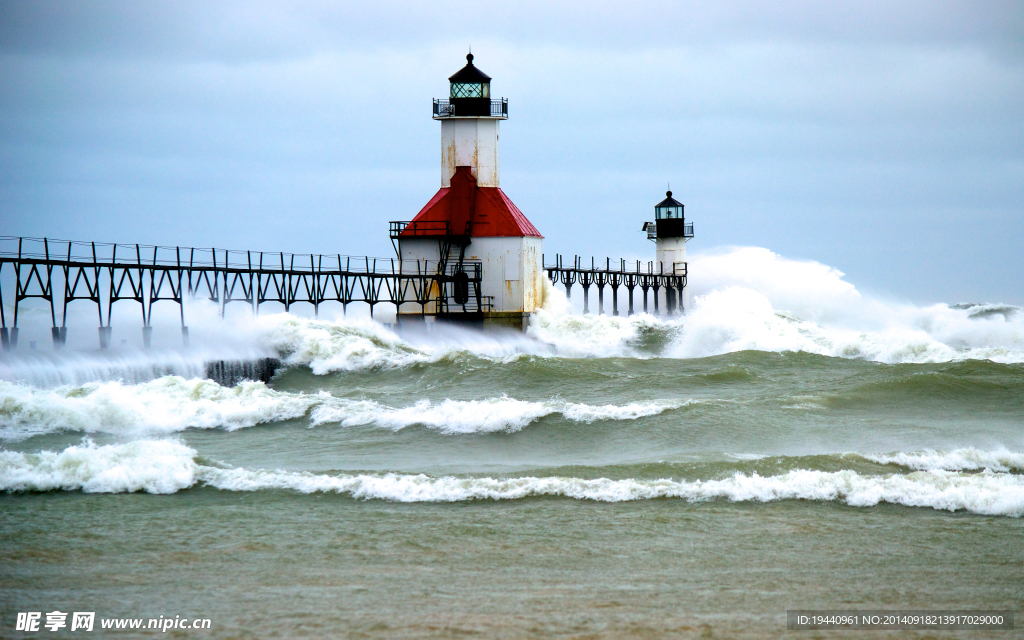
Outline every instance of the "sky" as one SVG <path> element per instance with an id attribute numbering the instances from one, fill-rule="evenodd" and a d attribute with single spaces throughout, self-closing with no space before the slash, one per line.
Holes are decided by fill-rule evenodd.
<path id="1" fill-rule="evenodd" d="M 669 185 L 696 228 L 690 252 L 713 252 L 732 246 L 763 246 L 788 258 L 814 260 L 838 269 L 861 290 L 917 303 L 1024 302 L 1024 8 L 1020 1 L 682 2 L 216 2 L 0 0 L 0 234 L 98 241 L 352 255 L 392 256 L 387 222 L 411 219 L 440 187 L 440 124 L 431 119 L 431 99 L 447 97 L 447 77 L 463 66 L 470 46 L 477 66 L 492 77 L 492 96 L 509 98 L 509 119 L 501 123 L 501 187 L 545 236 L 545 253 L 653 259 L 654 247 L 639 230 Z"/>

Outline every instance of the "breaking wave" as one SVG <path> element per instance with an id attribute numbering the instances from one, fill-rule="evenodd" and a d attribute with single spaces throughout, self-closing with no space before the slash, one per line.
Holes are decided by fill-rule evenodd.
<path id="1" fill-rule="evenodd" d="M 939 304 L 923 307 L 872 298 L 861 294 L 838 270 L 815 262 L 786 259 L 763 248 L 744 247 L 695 257 L 690 261 L 695 300 L 684 317 L 667 318 L 641 313 L 629 317 L 573 313 L 564 292 L 544 280 L 544 307 L 536 312 L 526 335 L 489 335 L 453 328 L 421 336 L 397 333 L 368 319 L 311 320 L 280 314 L 258 318 L 263 342 L 282 353 L 289 364 L 310 366 L 314 373 L 400 367 L 433 362 L 463 354 L 501 361 L 525 355 L 566 357 L 695 358 L 747 350 L 782 352 L 790 351 L 891 363 L 928 363 L 980 359 L 1009 363 L 1024 362 L 1024 311 L 1011 305 Z M 642 308 L 641 289 L 635 290 L 635 308 Z"/>
<path id="2" fill-rule="evenodd" d="M 871 507 L 881 503 L 1014 517 L 1024 516 L 1024 476 L 987 470 L 977 473 L 942 470 L 923 470 L 884 475 L 866 475 L 851 470 L 825 471 L 799 469 L 772 476 L 736 473 L 729 477 L 701 480 L 580 478 L 576 477 L 516 477 L 512 478 L 433 476 L 421 474 L 325 474 L 218 467 L 198 462 L 196 451 L 180 443 L 166 440 L 141 440 L 126 444 L 99 446 L 89 442 L 57 452 L 27 453 L 0 451 L 0 489 L 8 492 L 81 491 L 88 493 L 146 492 L 165 495 L 201 485 L 227 491 L 283 490 L 301 493 L 339 493 L 358 499 L 376 499 L 403 502 L 454 502 L 474 500 L 514 500 L 545 496 L 611 502 L 657 499 L 679 499 L 691 502 L 726 500 L 736 502 L 769 502 L 783 500 L 804 500 L 843 503 L 853 507 Z"/>
<path id="3" fill-rule="evenodd" d="M 904 453 L 900 452 L 888 454 L 862 455 L 866 459 L 882 464 L 892 464 L 920 470 L 948 470 L 953 471 L 986 469 L 999 472 L 1024 471 L 1024 454 L 1002 450 L 989 452 L 972 448 L 965 448 L 946 452 L 931 450 Z"/>
<path id="4" fill-rule="evenodd" d="M 368 318 L 344 318 L 332 320 L 302 318 L 283 313 L 258 317 L 252 320 L 258 327 L 256 334 L 261 343 L 277 351 L 288 365 L 307 365 L 315 375 L 324 375 L 329 373 L 399 368 L 432 363 L 464 356 L 477 357 L 499 362 L 509 361 L 528 355 L 555 355 L 553 347 L 513 332 L 485 333 L 455 326 L 436 326 L 429 332 L 403 331 L 400 335 L 391 329 Z"/>
<path id="5" fill-rule="evenodd" d="M 896 308 L 882 311 L 878 321 L 859 325 L 852 323 L 820 324 L 790 312 L 777 310 L 767 296 L 747 289 L 731 288 L 698 296 L 693 311 L 678 322 L 678 333 L 666 352 L 667 356 L 684 358 L 709 356 L 745 350 L 774 351 L 797 351 L 835 357 L 854 358 L 887 363 L 930 363 L 977 359 L 986 359 L 998 362 L 1024 362 L 1024 324 L 1006 321 L 1002 317 L 972 318 L 967 310 L 954 308 L 944 304 L 924 309 Z"/>
<path id="6" fill-rule="evenodd" d="M 697 357 L 750 349 L 766 351 L 801 351 L 828 356 L 863 359 L 887 363 L 919 363 L 977 359 L 1011 362 L 1024 362 L 1024 312 L 1010 305 L 938 304 L 923 306 L 887 301 L 861 294 L 837 269 L 815 262 L 787 259 L 763 248 L 743 247 L 695 256 L 691 263 L 694 287 L 695 303 L 666 354 L 673 357 Z"/>
<path id="7" fill-rule="evenodd" d="M 129 435 L 170 433 L 189 428 L 217 428 L 231 430 L 303 416 L 324 394 L 305 395 L 274 391 L 260 382 L 243 382 L 233 387 L 223 387 L 210 380 L 196 379 L 187 380 L 178 376 L 166 376 L 143 384 L 127 385 L 119 381 L 87 383 L 83 385 L 46 390 L 0 381 L 0 439 L 21 440 L 32 436 L 59 431 Z"/>
<path id="8" fill-rule="evenodd" d="M 14 441 L 46 433 L 61 432 L 107 433 L 132 436 L 173 433 L 191 428 L 233 430 L 309 416 L 311 427 L 336 422 L 343 426 L 370 425 L 396 430 L 419 424 L 445 434 L 464 434 L 519 430 L 542 417 L 557 414 L 573 422 L 590 423 L 600 420 L 633 420 L 683 406 L 686 402 L 672 401 L 635 402 L 622 405 L 590 405 L 559 400 L 525 401 L 504 396 L 480 400 L 420 401 L 406 407 L 393 407 L 370 400 L 354 400 L 334 397 L 323 391 L 311 394 L 276 391 L 259 382 L 243 382 L 234 387 L 223 387 L 212 381 L 168 376 L 146 383 L 128 386 L 120 382 L 91 383 L 45 391 L 0 380 L 0 439 Z"/>
<path id="9" fill-rule="evenodd" d="M 761 247 L 742 247 L 693 256 L 690 262 L 693 302 L 683 317 L 667 318 L 641 313 L 629 317 L 573 313 L 564 293 L 544 279 L 544 307 L 535 313 L 527 333 L 484 333 L 456 327 L 436 327 L 429 332 L 396 331 L 369 318 L 310 319 L 284 313 L 212 321 L 194 333 L 221 336 L 205 343 L 201 352 L 207 360 L 278 354 L 287 365 L 308 367 L 315 374 L 406 368 L 466 357 L 505 362 L 526 356 L 581 358 L 697 358 L 741 351 L 800 352 L 889 363 L 931 363 L 976 359 L 1007 363 L 1024 363 L 1024 309 L 1006 304 L 937 304 L 922 306 L 881 300 L 860 293 L 838 270 L 816 262 L 787 259 Z M 98 378 L 138 381 L 164 374 L 195 375 L 203 361 L 194 354 L 178 355 L 169 350 L 159 358 L 123 354 L 116 359 L 62 353 L 59 358 L 27 357 L 0 362 L 0 379 L 67 384 Z M 643 309 L 641 289 L 634 291 L 636 309 Z M 620 290 L 620 309 L 625 311 L 626 290 Z"/>
<path id="10" fill-rule="evenodd" d="M 338 400 L 318 406 L 312 413 L 312 424 L 339 423 L 343 426 L 371 424 L 396 430 L 415 425 L 422 425 L 446 434 L 459 434 L 519 431 L 527 425 L 544 417 L 557 414 L 575 422 L 590 423 L 600 420 L 633 420 L 682 406 L 686 403 L 662 401 L 597 406 L 556 400 L 537 402 L 523 401 L 503 396 L 484 400 L 458 401 L 449 399 L 435 403 L 428 400 L 422 400 L 409 407 L 393 408 L 371 401 L 352 401 Z"/>
<path id="11" fill-rule="evenodd" d="M 308 366 L 315 374 L 322 375 L 336 371 L 352 371 L 379 368 L 393 368 L 434 361 L 444 356 L 427 350 L 416 348 L 382 325 L 368 319 L 348 319 L 333 321 L 306 319 L 287 314 L 275 314 L 255 319 L 261 330 L 261 339 L 284 356 L 287 364 Z"/>
<path id="12" fill-rule="evenodd" d="M 764 248 L 744 247 L 696 256 L 690 261 L 691 280 L 696 298 L 685 316 L 670 319 L 641 314 L 626 318 L 603 315 L 571 315 L 564 293 L 549 285 L 545 294 L 545 308 L 537 313 L 529 334 L 554 346 L 558 354 L 574 357 L 601 356 L 696 358 L 746 350 L 804 352 L 827 356 L 871 360 L 886 363 L 927 363 L 982 359 L 1006 363 L 1024 362 L 1024 309 L 1010 305 L 972 304 L 917 306 L 880 300 L 862 295 L 838 270 L 816 262 L 786 259 Z"/>
<path id="13" fill-rule="evenodd" d="M 196 451 L 178 442 L 163 440 L 140 440 L 125 444 L 98 446 L 90 442 L 68 447 L 59 453 L 46 451 L 34 455 L 0 450 L 0 486 L 6 491 L 27 491 L 80 490 L 87 493 L 118 493 L 143 491 L 155 494 L 170 494 L 192 486 L 198 481 L 201 466 L 195 462 Z"/>

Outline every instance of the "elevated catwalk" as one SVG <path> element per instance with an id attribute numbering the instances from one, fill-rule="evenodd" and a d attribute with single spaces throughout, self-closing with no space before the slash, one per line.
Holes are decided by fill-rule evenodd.
<path id="1" fill-rule="evenodd" d="M 490 309 L 492 297 L 483 295 L 480 263 L 468 260 L 440 262 L 332 255 L 298 254 L 142 245 L 121 245 L 36 238 L 0 236 L 0 339 L 5 350 L 18 347 L 19 309 L 23 300 L 34 298 L 47 301 L 51 314 L 53 345 L 60 349 L 66 341 L 68 305 L 82 300 L 96 305 L 101 349 L 110 347 L 110 318 L 114 303 L 133 301 L 139 305 L 145 346 L 150 345 L 152 308 L 156 302 L 167 301 L 178 304 L 184 344 L 188 345 L 188 328 L 185 322 L 185 300 L 203 298 L 220 304 L 221 313 L 229 303 L 245 303 L 257 314 L 262 303 L 279 302 L 288 310 L 297 303 L 312 304 L 315 313 L 324 302 L 368 304 L 372 316 L 376 304 L 392 305 L 397 311 L 416 304 L 422 316 L 443 320 L 479 316 Z M 653 313 L 658 313 L 658 291 L 681 290 L 686 286 L 686 263 L 674 265 L 675 271 L 667 274 L 662 264 L 618 261 L 585 265 L 578 255 L 569 263 L 559 255 L 542 267 L 549 281 L 563 285 L 570 296 L 574 284 L 583 288 L 585 314 L 589 312 L 590 286 L 598 291 L 598 313 L 605 313 L 605 287 L 612 291 L 611 313 L 619 315 L 618 295 L 620 286 L 628 292 L 627 314 L 634 314 L 634 289 L 639 288 L 643 294 L 642 310 L 648 312 L 648 292 L 654 291 Z M 405 229 L 400 226 L 393 229 L 395 235 Z"/>
<path id="2" fill-rule="evenodd" d="M 0 336 L 4 349 L 17 348 L 19 308 L 23 300 L 34 298 L 50 303 L 53 343 L 59 349 L 66 341 L 67 306 L 74 301 L 88 301 L 96 305 L 101 349 L 110 347 L 112 305 L 130 300 L 140 305 L 144 345 L 150 345 L 152 308 L 156 302 L 167 301 L 178 304 L 183 342 L 188 343 L 184 300 L 204 298 L 220 304 L 221 314 L 228 303 L 245 303 L 257 314 L 262 303 L 279 302 L 287 310 L 297 303 L 310 303 L 317 313 L 321 304 L 330 301 L 341 303 L 345 310 L 350 303 L 367 303 L 371 314 L 379 303 L 405 309 L 412 304 L 424 314 L 474 313 L 487 308 L 489 301 L 481 292 L 481 268 L 478 262 L 463 261 L 459 264 L 439 264 L 435 261 L 329 255 L 274 253 L 200 248 L 110 244 L 47 239 L 0 236 Z M 13 309 L 9 327 L 7 306 Z"/>

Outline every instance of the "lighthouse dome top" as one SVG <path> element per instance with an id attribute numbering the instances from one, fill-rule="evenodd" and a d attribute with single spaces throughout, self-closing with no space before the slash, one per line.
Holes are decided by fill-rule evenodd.
<path id="1" fill-rule="evenodd" d="M 464 67 L 448 78 L 451 83 L 489 83 L 492 78 L 479 70 L 473 63 L 474 57 L 472 53 L 466 55 L 467 63 Z"/>
<path id="2" fill-rule="evenodd" d="M 670 190 L 666 192 L 666 198 L 655 206 L 655 220 L 670 219 L 683 219 L 684 205 L 676 200 L 672 197 L 672 193 Z"/>

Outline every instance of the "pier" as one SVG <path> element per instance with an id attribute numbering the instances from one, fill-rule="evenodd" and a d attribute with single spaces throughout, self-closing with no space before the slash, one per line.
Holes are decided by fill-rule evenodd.
<path id="1" fill-rule="evenodd" d="M 316 315 L 324 302 L 338 302 L 346 313 L 349 304 L 367 304 L 372 318 L 376 305 L 391 305 L 397 311 L 410 303 L 419 305 L 422 316 L 439 319 L 472 317 L 489 310 L 491 297 L 482 290 L 482 264 L 443 252 L 441 261 L 253 251 L 134 244 L 130 245 L 23 237 L 0 236 L 0 340 L 5 351 L 18 346 L 19 310 L 24 299 L 40 299 L 49 304 L 54 349 L 61 349 L 66 341 L 69 304 L 84 301 L 96 306 L 100 349 L 109 349 L 112 334 L 111 315 L 115 303 L 131 301 L 139 304 L 144 346 L 151 346 L 153 305 L 159 302 L 177 304 L 183 344 L 188 345 L 189 333 L 185 314 L 186 300 L 203 298 L 218 303 L 222 317 L 229 303 L 243 303 L 257 315 L 262 303 L 280 303 L 286 311 L 298 303 L 311 304 Z M 628 295 L 627 315 L 635 314 L 634 290 L 642 290 L 642 312 L 648 312 L 648 293 L 653 291 L 653 313 L 658 314 L 658 290 L 681 294 L 686 284 L 686 263 L 675 263 L 668 272 L 663 264 L 619 261 L 586 265 L 578 255 L 569 263 L 557 254 L 553 264 L 543 264 L 544 275 L 554 284 L 561 284 L 570 298 L 574 284 L 583 288 L 583 313 L 590 313 L 590 287 L 598 289 L 598 314 L 605 313 L 605 288 L 611 291 L 611 315 L 619 315 L 619 288 L 624 288 Z M 668 295 L 669 314 L 681 311 L 676 295 Z"/>
<path id="2" fill-rule="evenodd" d="M 183 344 L 189 344 L 184 301 L 203 297 L 220 305 L 221 316 L 229 303 L 248 304 L 256 315 L 264 302 L 281 303 L 286 311 L 299 302 L 312 305 L 315 315 L 324 302 L 339 302 L 345 312 L 350 303 L 368 304 L 372 317 L 375 306 L 419 304 L 423 314 L 442 318 L 449 314 L 473 314 L 487 309 L 490 300 L 481 292 L 481 263 L 465 260 L 455 262 L 308 254 L 275 253 L 187 247 L 115 244 L 21 237 L 0 236 L 0 338 L 4 350 L 17 348 L 19 308 L 25 299 L 41 299 L 49 304 L 54 348 L 60 349 L 66 341 L 69 304 L 84 300 L 96 306 L 100 349 L 110 348 L 111 314 L 115 303 L 133 301 L 140 305 L 144 346 L 151 345 L 153 305 L 159 301 L 178 304 Z M 5 277 L 13 276 L 14 292 L 3 287 Z"/>
<path id="3" fill-rule="evenodd" d="M 572 285 L 577 284 L 583 289 L 583 314 L 590 313 L 589 302 L 590 287 L 594 286 L 598 293 L 598 314 L 604 314 L 605 286 L 610 289 L 612 296 L 612 315 L 619 315 L 618 296 L 620 286 L 625 288 L 628 294 L 627 316 L 636 313 L 634 306 L 634 291 L 638 287 L 642 290 L 642 311 L 649 314 L 648 293 L 653 291 L 653 314 L 659 314 L 659 291 L 664 290 L 668 308 L 663 311 L 670 315 L 682 312 L 683 291 L 687 284 L 687 262 L 676 262 L 670 265 L 655 261 L 629 263 L 620 259 L 616 265 L 608 258 L 603 266 L 592 258 L 588 268 L 580 256 L 574 256 L 572 264 L 568 265 L 561 255 L 556 255 L 554 264 L 549 265 L 545 262 L 543 268 L 552 284 L 562 284 L 565 288 L 566 296 L 571 298 Z"/>

